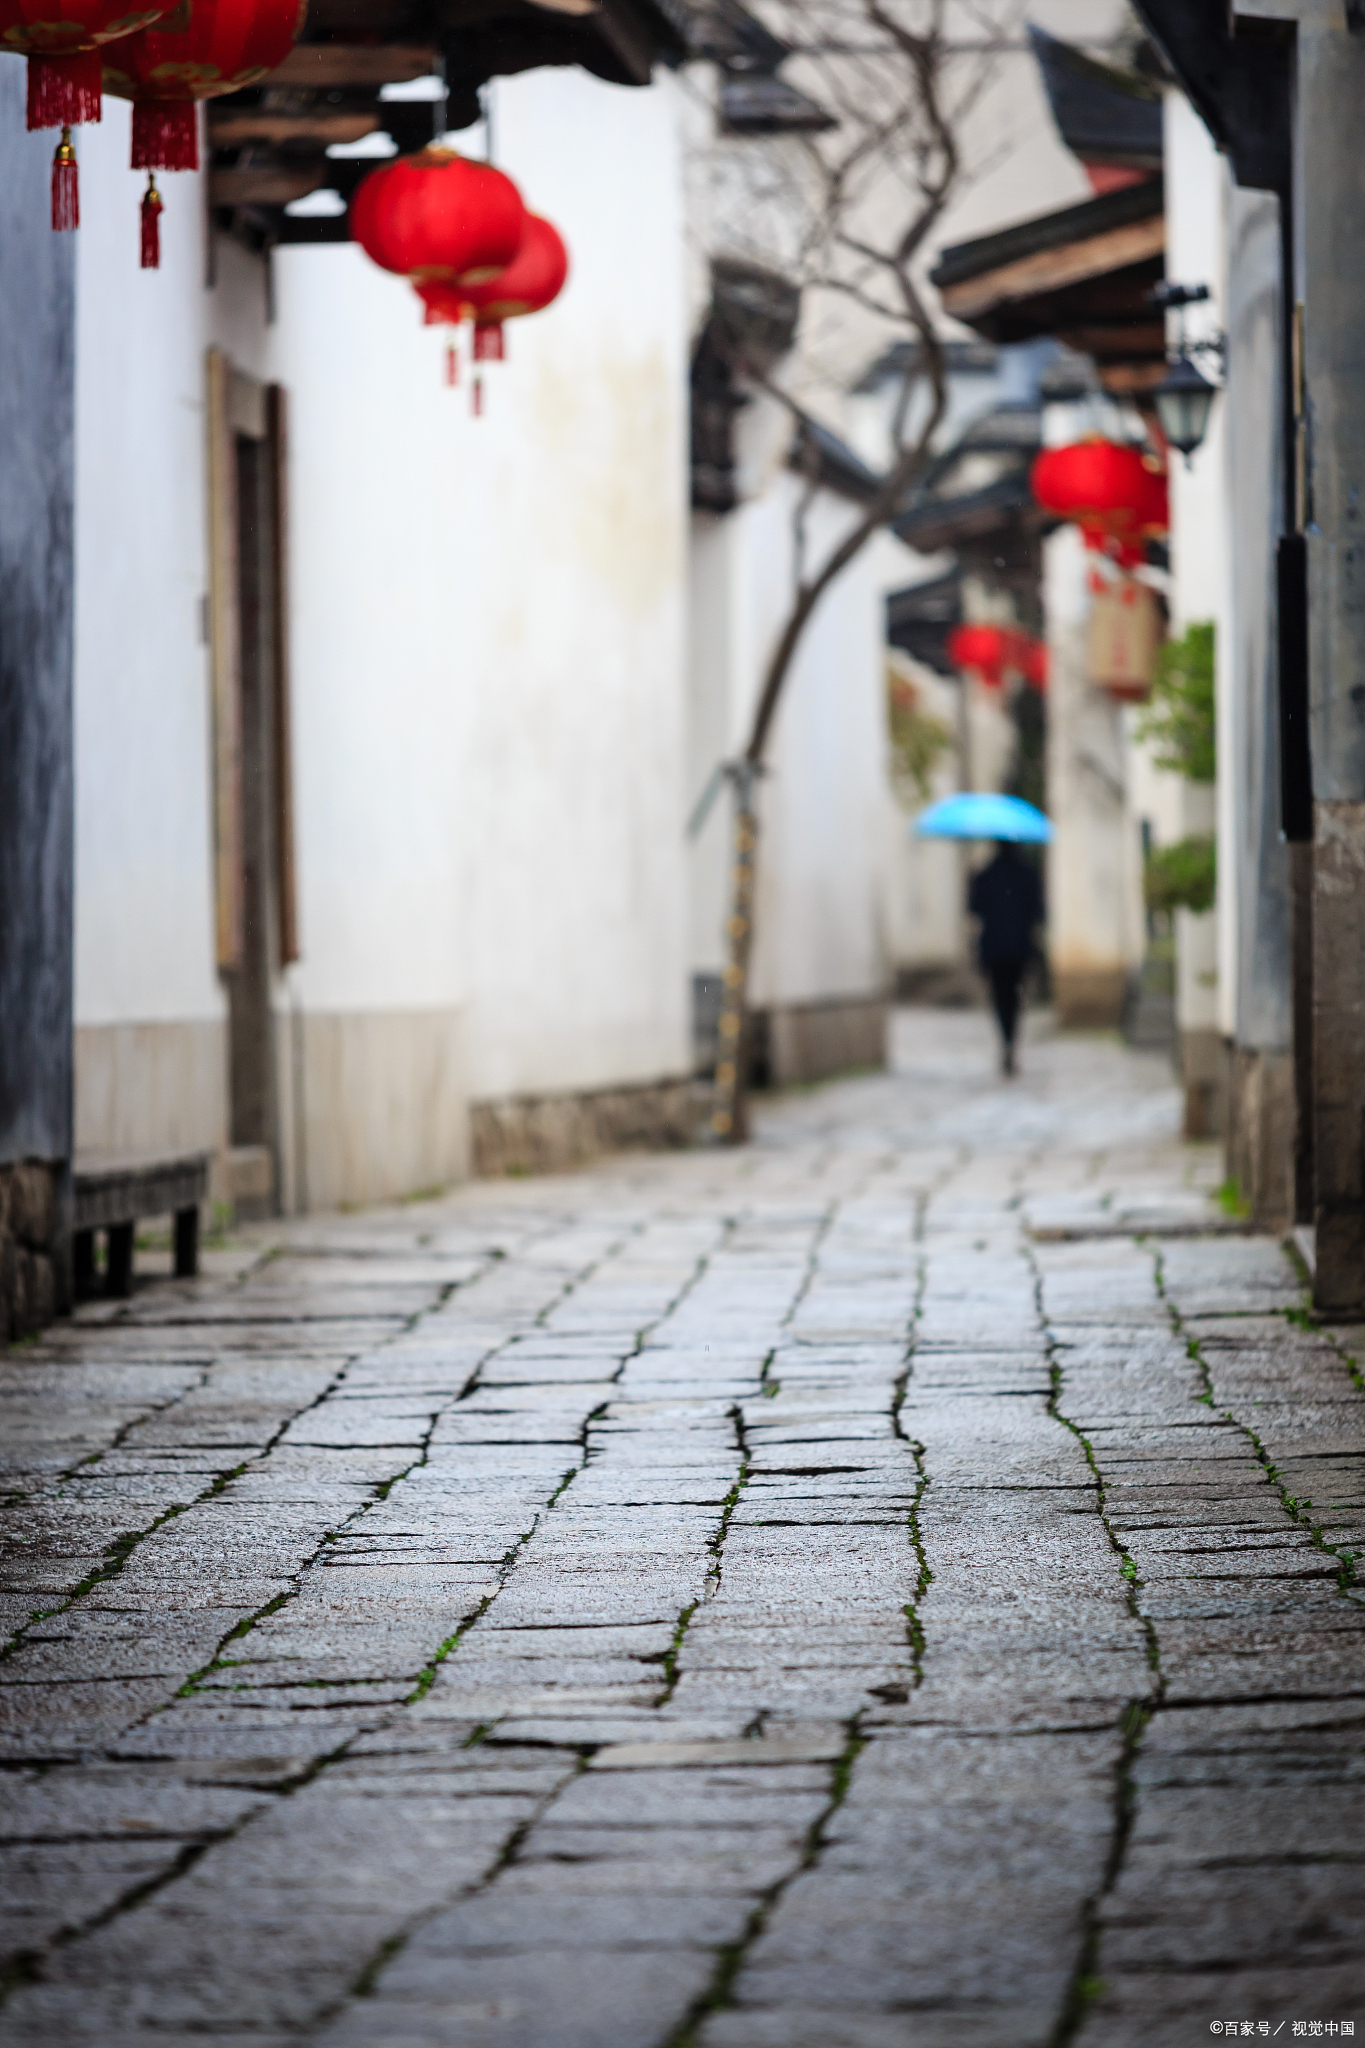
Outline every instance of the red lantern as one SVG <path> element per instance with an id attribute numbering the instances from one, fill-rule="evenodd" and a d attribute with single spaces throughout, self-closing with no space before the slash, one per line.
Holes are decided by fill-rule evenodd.
<path id="1" fill-rule="evenodd" d="M 547 219 L 528 213 L 522 242 L 513 260 L 500 274 L 467 290 L 464 296 L 475 321 L 474 360 L 502 360 L 504 353 L 502 322 L 508 318 L 519 317 L 544 309 L 560 294 L 568 275 L 568 254 L 560 234 Z"/>
<path id="2" fill-rule="evenodd" d="M 1046 450 L 1035 459 L 1030 480 L 1034 497 L 1041 506 L 1080 527 L 1088 547 L 1103 550 L 1129 562 L 1143 560 L 1142 538 L 1165 532 L 1169 523 L 1166 477 L 1135 448 L 1097 438 L 1069 446 Z"/>
<path id="3" fill-rule="evenodd" d="M 183 26 L 164 24 L 130 36 L 109 53 L 104 66 L 104 89 L 133 102 L 131 165 L 133 169 L 197 170 L 198 164 L 196 102 L 253 86 L 284 60 L 302 27 L 307 0 L 192 0 Z"/>
<path id="4" fill-rule="evenodd" d="M 463 288 L 442 282 L 424 281 L 415 284 L 414 289 L 424 305 L 424 325 L 459 325 L 468 315 L 467 293 Z"/>
<path id="5" fill-rule="evenodd" d="M 467 309 L 462 288 L 436 282 L 417 283 L 414 287 L 424 306 L 424 324 L 458 327 L 466 317 Z M 459 357 L 453 334 L 446 346 L 446 384 L 452 387 L 458 384 Z"/>
<path id="6" fill-rule="evenodd" d="M 513 180 L 487 164 L 474 162 L 438 145 L 380 167 L 363 180 L 350 203 L 351 234 L 376 264 L 420 284 L 478 284 L 504 270 L 517 252 L 527 215 Z"/>
<path id="7" fill-rule="evenodd" d="M 128 35 L 163 15 L 170 0 L 138 5 L 138 0 L 0 0 L 0 47 L 27 55 L 27 126 L 31 131 L 59 126 L 63 132 L 52 166 L 52 227 L 57 230 L 74 229 L 79 223 L 78 172 L 69 130 L 73 125 L 101 119 L 101 70 L 99 45 Z"/>
<path id="8" fill-rule="evenodd" d="M 998 688 L 1002 684 L 1004 668 L 1011 663 L 1014 635 L 1008 630 L 994 625 L 960 625 L 950 632 L 947 643 L 949 657 L 956 667 L 977 672 L 987 687 Z"/>

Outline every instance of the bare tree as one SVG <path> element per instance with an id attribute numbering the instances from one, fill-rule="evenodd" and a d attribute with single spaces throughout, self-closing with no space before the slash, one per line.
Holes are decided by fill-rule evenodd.
<path id="1" fill-rule="evenodd" d="M 798 511 L 797 564 L 791 604 L 768 658 L 747 741 L 738 759 L 725 765 L 735 796 L 730 901 L 712 1127 L 717 1138 L 738 1143 L 748 1135 L 749 986 L 759 825 L 757 790 L 776 713 L 802 637 L 823 595 L 898 508 L 928 465 L 946 405 L 945 351 L 924 280 L 928 243 L 964 178 L 962 124 L 990 77 L 1001 26 L 965 0 L 776 0 L 764 11 L 771 26 L 799 52 L 800 82 L 834 118 L 828 131 L 784 140 L 749 161 L 743 213 L 748 255 L 779 264 L 809 294 L 829 294 L 868 315 L 871 328 L 906 343 L 890 429 L 890 457 L 883 478 L 855 521 L 821 560 L 807 561 Z M 748 359 L 739 340 L 732 343 L 735 370 L 803 414 L 772 374 Z M 794 463 L 814 488 L 809 431 Z"/>

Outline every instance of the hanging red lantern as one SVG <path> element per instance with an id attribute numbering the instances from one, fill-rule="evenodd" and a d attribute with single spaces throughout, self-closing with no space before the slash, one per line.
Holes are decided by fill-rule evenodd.
<path id="1" fill-rule="evenodd" d="M 460 325 L 468 315 L 467 293 L 464 288 L 437 281 L 419 281 L 413 286 L 424 307 L 424 325 Z"/>
<path id="2" fill-rule="evenodd" d="M 1014 635 L 1007 629 L 992 625 L 968 625 L 956 626 L 948 635 L 947 648 L 950 659 L 956 667 L 976 672 L 986 686 L 993 689 L 1001 687 L 1005 667 L 1011 664 Z"/>
<path id="3" fill-rule="evenodd" d="M 517 252 L 527 216 L 514 181 L 490 165 L 470 160 L 435 144 L 411 156 L 396 159 L 363 179 L 350 204 L 351 235 L 376 264 L 420 284 L 478 284 L 504 270 Z"/>
<path id="4" fill-rule="evenodd" d="M 528 213 L 522 242 L 512 262 L 495 277 L 467 289 L 464 295 L 475 322 L 474 360 L 502 360 L 504 355 L 503 323 L 507 318 L 521 317 L 544 309 L 557 298 L 567 280 L 569 264 L 567 251 L 559 233 L 547 219 Z"/>
<path id="5" fill-rule="evenodd" d="M 442 325 L 457 329 L 466 317 L 467 311 L 462 288 L 437 282 L 422 282 L 413 286 L 424 306 L 424 325 Z M 459 356 L 453 333 L 446 344 L 446 384 L 452 387 L 459 382 Z"/>
<path id="6" fill-rule="evenodd" d="M 1097 437 L 1074 445 L 1045 450 L 1034 461 L 1030 479 L 1033 495 L 1041 507 L 1080 527 L 1088 547 L 1100 549 L 1130 563 L 1143 560 L 1143 539 L 1165 532 L 1169 524 L 1167 485 L 1164 474 L 1136 448 Z"/>
<path id="7" fill-rule="evenodd" d="M 0 47 L 27 56 L 27 128 L 33 130 L 57 127 L 63 131 L 54 160 L 52 175 L 52 227 L 57 230 L 74 229 L 79 223 L 78 167 L 69 132 L 72 126 L 101 119 L 101 45 L 131 34 L 164 14 L 168 3 L 139 5 L 137 0 L 0 0 Z"/>
<path id="8" fill-rule="evenodd" d="M 104 69 L 104 90 L 133 101 L 131 166 L 134 170 L 193 170 L 199 167 L 196 102 L 255 85 L 285 59 L 303 25 L 306 0 L 193 0 L 189 8 L 177 10 L 171 20 L 128 37 L 107 54 Z M 143 202 L 144 253 L 155 239 L 148 235 L 148 199 Z"/>

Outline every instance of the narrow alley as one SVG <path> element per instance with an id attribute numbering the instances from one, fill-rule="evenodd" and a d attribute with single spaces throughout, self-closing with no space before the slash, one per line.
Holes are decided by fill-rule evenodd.
<path id="1" fill-rule="evenodd" d="M 573 2048 L 890 2048 L 892 2044 L 1174 2043 L 1269 2024 L 1365 2022 L 1360 1731 L 1365 1679 L 1360 1332 L 1309 1326 L 1299 1277 L 1277 1242 L 1244 1234 L 1214 1200 L 1215 1147 L 1181 1147 L 1169 1067 L 1101 1038 L 1042 1038 L 1015 1085 L 991 1081 L 983 1016 L 901 1012 L 893 1071 L 779 1099 L 748 1150 L 614 1158 L 570 1177 L 485 1183 L 385 1211 L 256 1225 L 192 1282 L 150 1278 L 131 1303 L 99 1302 L 0 1359 L 10 1539 L 3 1658 L 5 2039 L 22 2042 Z"/>

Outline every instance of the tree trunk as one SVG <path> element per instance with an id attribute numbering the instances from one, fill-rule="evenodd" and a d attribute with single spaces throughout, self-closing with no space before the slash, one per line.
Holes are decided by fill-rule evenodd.
<path id="1" fill-rule="evenodd" d="M 745 762 L 734 773 L 734 818 L 731 877 L 731 911 L 727 924 L 727 961 L 724 972 L 711 1131 L 719 1141 L 738 1144 L 749 1138 L 748 1077 L 752 1038 L 747 997 L 753 926 L 753 904 L 758 823 L 754 799 L 755 771 Z"/>

